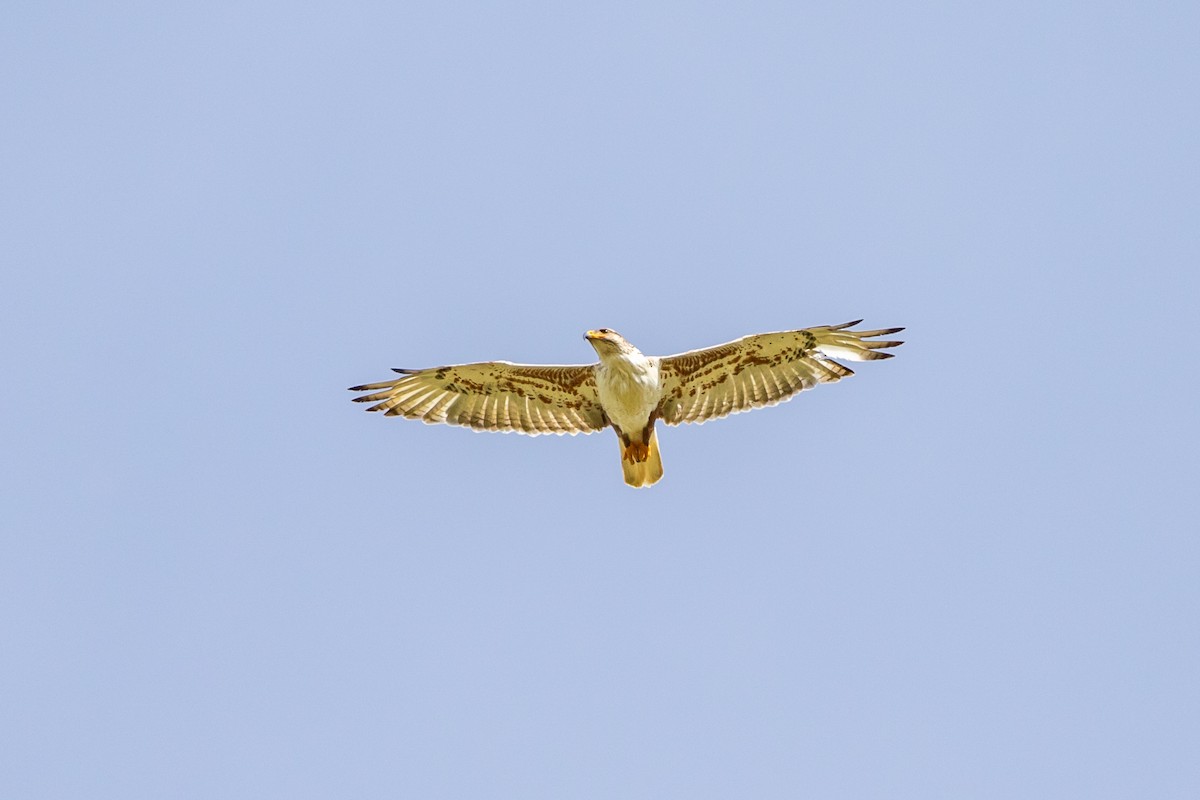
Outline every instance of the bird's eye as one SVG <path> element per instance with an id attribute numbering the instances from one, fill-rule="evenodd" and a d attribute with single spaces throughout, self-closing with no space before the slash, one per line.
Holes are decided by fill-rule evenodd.
<path id="1" fill-rule="evenodd" d="M 610 334 L 611 330 L 606 328 L 602 328 L 598 331 L 602 334 Z"/>

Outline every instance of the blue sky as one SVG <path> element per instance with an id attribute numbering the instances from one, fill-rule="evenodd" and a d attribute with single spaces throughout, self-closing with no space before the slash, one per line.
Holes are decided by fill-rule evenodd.
<path id="1" fill-rule="evenodd" d="M 1200 310 L 1199 14 L 1193 3 L 813 4 L 203 4 L 42 4 L 9 8 L 0 40 L 3 166 L 0 331 L 5 341 L 0 526 L 0 794 L 7 797 L 832 798 L 1195 797 L 1200 789 L 1200 548 L 1196 533 L 1197 419 L 1192 330 Z M 862 318 L 872 327 L 908 326 L 898 357 L 773 409 L 660 433 L 666 479 L 648 492 L 625 488 L 612 435 L 569 438 L 486 435 L 363 414 L 344 387 L 387 377 L 388 369 L 501 358 L 538 364 L 590 362 L 585 329 L 615 327 L 648 353 L 666 354 L 762 332 Z"/>

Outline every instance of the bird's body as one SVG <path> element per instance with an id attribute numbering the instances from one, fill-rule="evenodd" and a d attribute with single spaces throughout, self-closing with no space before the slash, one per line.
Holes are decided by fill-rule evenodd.
<path id="1" fill-rule="evenodd" d="M 632 354 L 603 354 L 595 369 L 597 392 L 600 404 L 609 421 L 622 431 L 637 430 L 645 426 L 661 399 L 660 361 L 637 352 Z"/>
<path id="2" fill-rule="evenodd" d="M 597 329 L 584 334 L 599 356 L 598 364 L 570 366 L 517 365 L 506 362 L 488 362 L 415 370 L 397 369 L 400 379 L 352 387 L 352 391 L 371 392 L 354 400 L 375 403 L 369 410 L 486 430 L 513 431 L 534 435 L 542 433 L 588 433 L 611 426 L 620 443 L 625 482 L 634 487 L 652 486 L 663 476 L 655 426 L 660 420 L 669 425 L 704 421 L 784 401 L 800 391 L 854 374 L 831 357 L 862 361 L 892 357 L 878 349 L 898 346 L 903 342 L 866 340 L 904 330 L 900 327 L 863 332 L 848 329 L 859 322 L 748 336 L 726 344 L 667 357 L 646 356 L 613 330 Z"/>
<path id="3" fill-rule="evenodd" d="M 600 360 L 594 369 L 598 397 L 601 408 L 621 441 L 623 470 L 626 482 L 635 487 L 652 485 L 663 475 L 654 426 L 655 413 L 662 398 L 660 359 L 646 356 L 611 331 L 602 329 L 585 335 L 597 350 Z"/>

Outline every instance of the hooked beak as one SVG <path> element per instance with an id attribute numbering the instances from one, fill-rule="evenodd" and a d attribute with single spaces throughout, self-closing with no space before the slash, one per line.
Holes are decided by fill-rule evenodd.
<path id="1" fill-rule="evenodd" d="M 616 346 L 620 341 L 620 336 L 611 330 L 602 328 L 602 329 L 589 330 L 584 336 L 594 347 L 599 342 L 605 343 L 605 346 Z"/>

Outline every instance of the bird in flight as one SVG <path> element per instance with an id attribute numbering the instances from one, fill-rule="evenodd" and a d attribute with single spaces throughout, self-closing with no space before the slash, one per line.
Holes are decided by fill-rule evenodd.
<path id="1" fill-rule="evenodd" d="M 618 437 L 625 483 L 634 487 L 649 487 L 664 475 L 654 426 L 660 421 L 667 425 L 697 423 L 783 402 L 799 392 L 855 373 L 834 359 L 866 361 L 893 357 L 881 349 L 896 347 L 904 342 L 877 339 L 905 329 L 850 330 L 862 320 L 843 324 L 752 335 L 725 344 L 664 357 L 646 356 L 615 331 L 603 327 L 585 334 L 600 360 L 588 365 L 526 365 L 497 361 L 418 369 L 395 369 L 398 379 L 350 387 L 350 391 L 367 393 L 352 400 L 374 404 L 366 410 L 435 423 L 533 435 L 590 433 L 612 427 Z"/>

